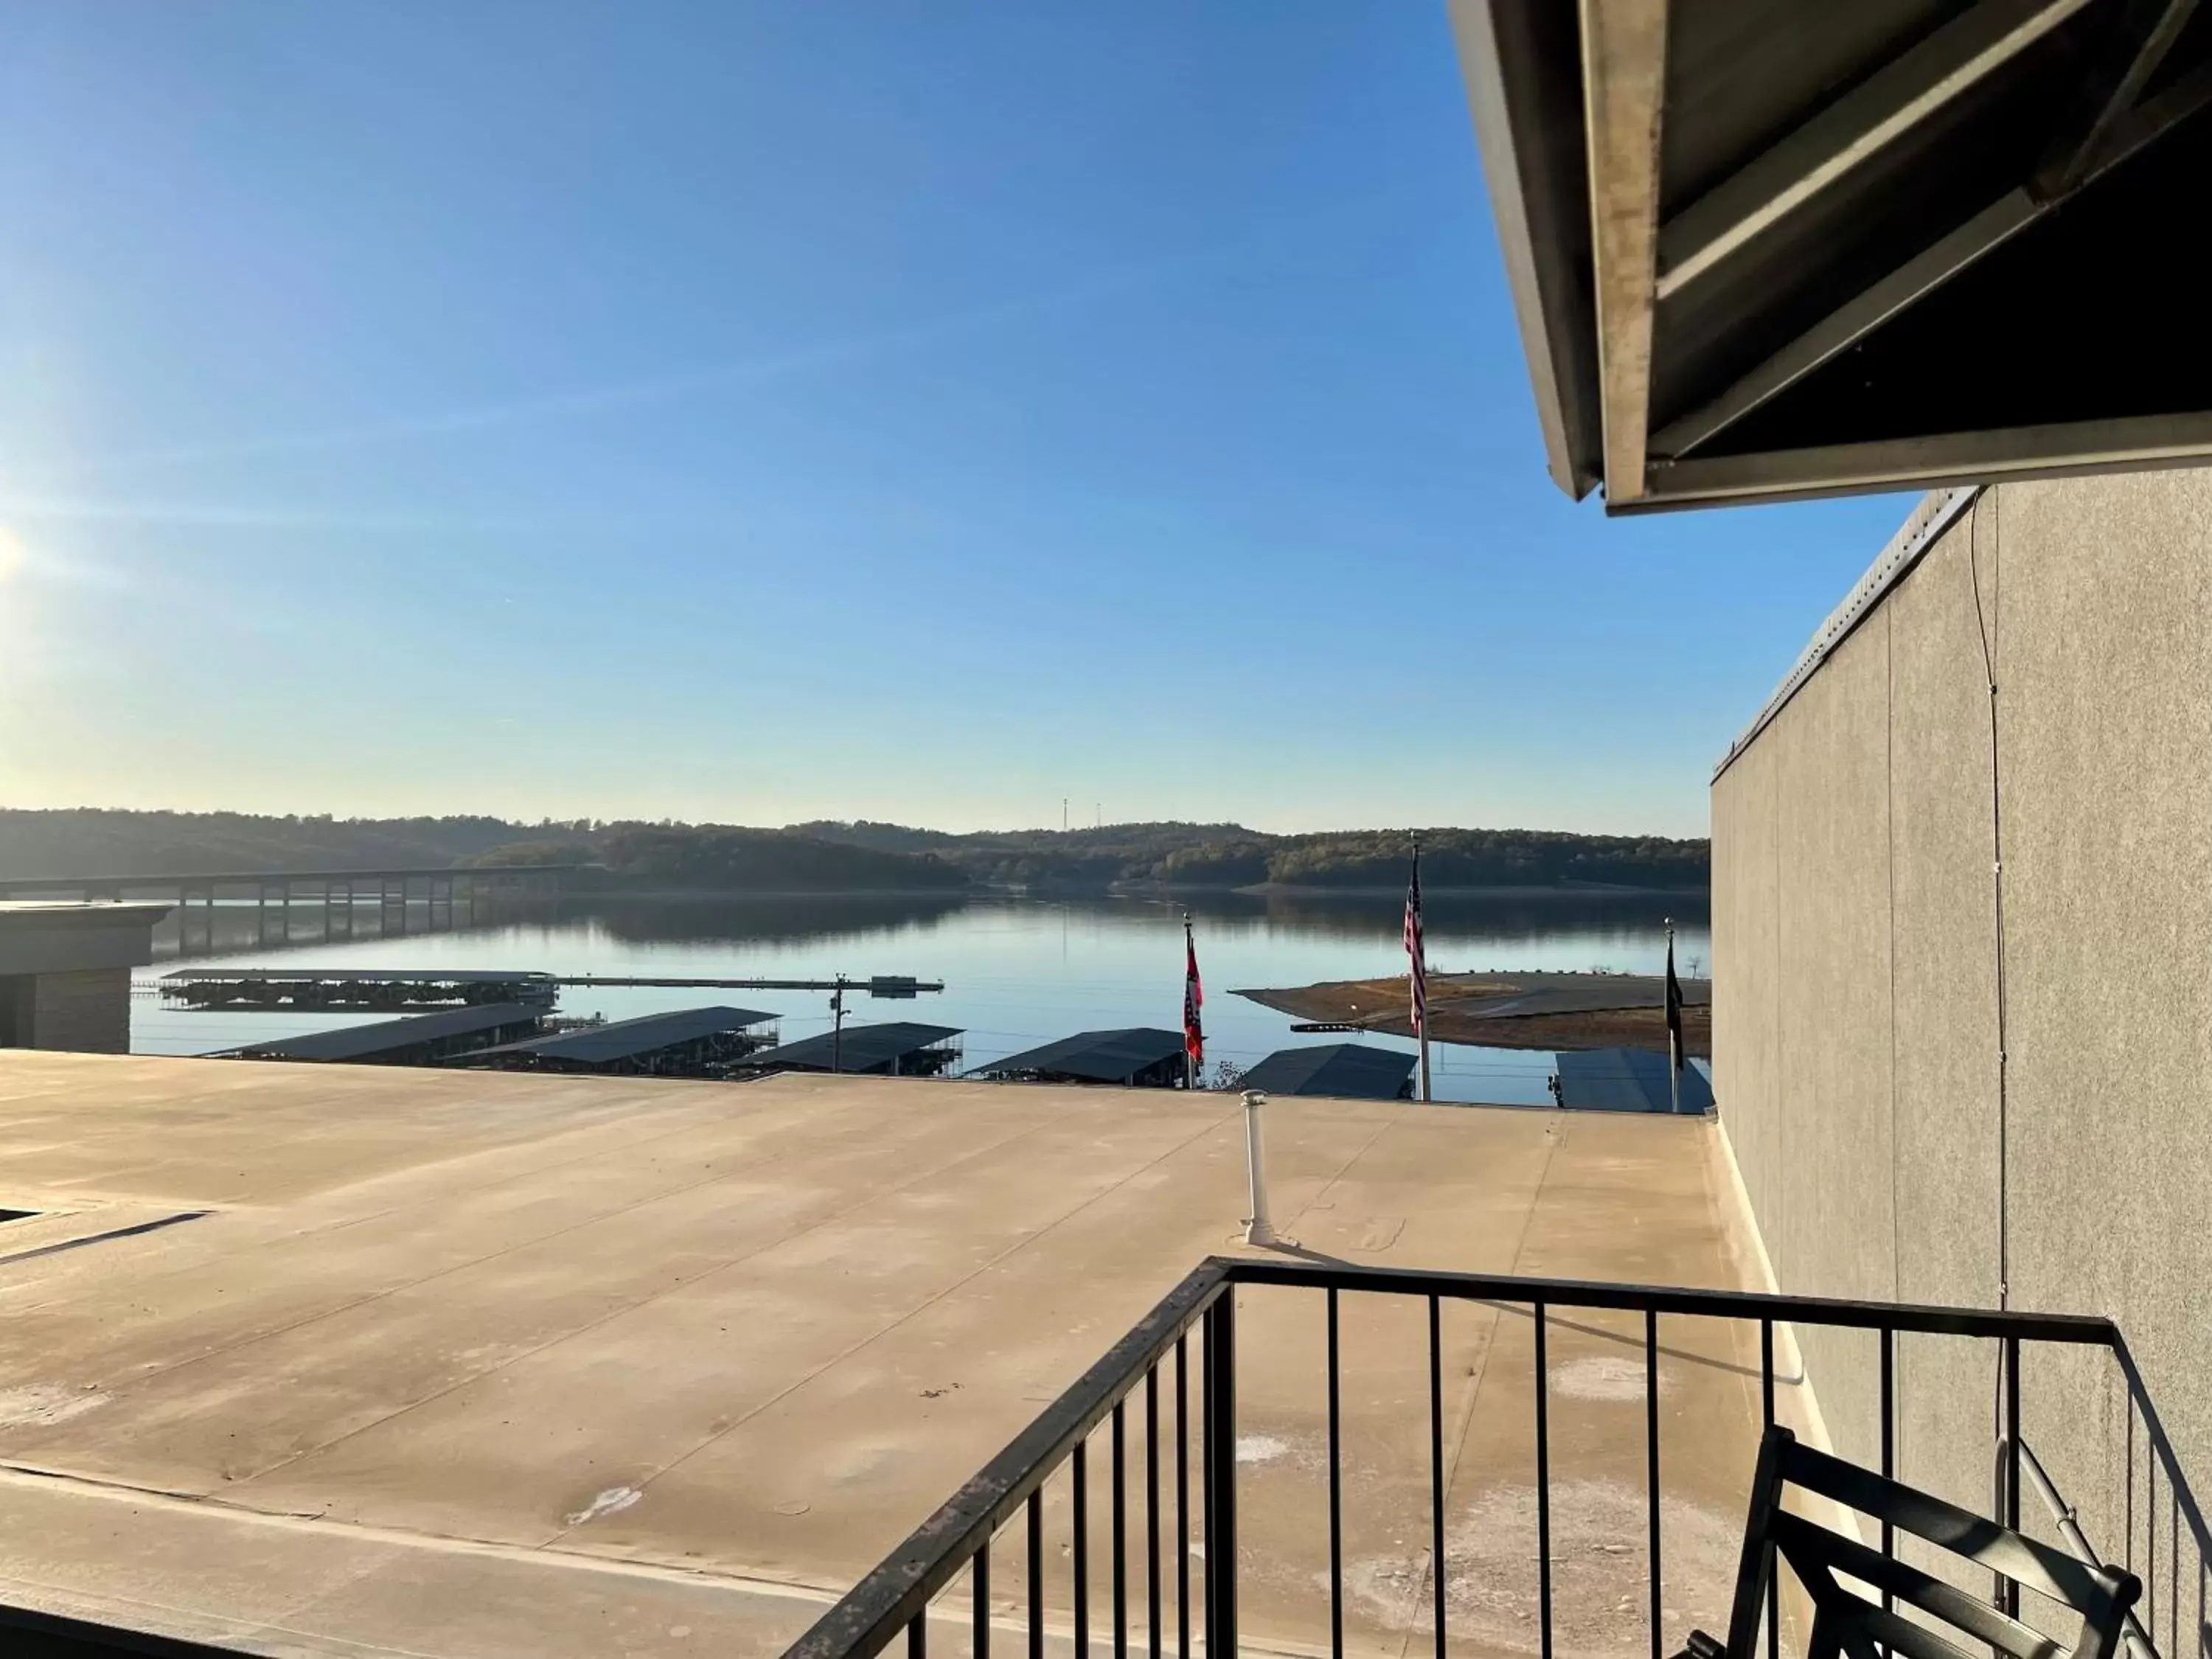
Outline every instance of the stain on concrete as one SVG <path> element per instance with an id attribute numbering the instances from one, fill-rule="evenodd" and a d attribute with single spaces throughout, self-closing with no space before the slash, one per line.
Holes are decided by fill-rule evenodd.
<path id="1" fill-rule="evenodd" d="M 1646 1395 L 1646 1371 L 1644 1361 L 1626 1357 L 1597 1355 L 1578 1358 L 1551 1367 L 1549 1376 L 1553 1394 L 1565 1398 L 1597 1402 L 1642 1403 Z M 1660 1395 L 1663 1400 L 1674 1391 L 1674 1382 L 1662 1370 Z"/>
<path id="2" fill-rule="evenodd" d="M 1644 1492 L 1625 1481 L 1591 1480 L 1553 1483 L 1551 1519 L 1554 1652 L 1561 1659 L 1632 1659 L 1650 1650 L 1645 1566 L 1648 1514 Z M 1446 1534 L 1446 1619 L 1452 1639 L 1520 1652 L 1541 1651 L 1536 1493 L 1533 1485 L 1502 1484 L 1488 1488 L 1448 1527 Z M 1691 1627 L 1724 1631 L 1739 1541 L 1736 1522 L 1699 1506 L 1669 1498 L 1662 1502 L 1662 1644 L 1668 1652 L 1680 1649 Z M 1373 1622 L 1391 1632 L 1429 1632 L 1435 1628 L 1428 1549 L 1347 1561 L 1345 1579 L 1349 1600 Z"/>
<path id="3" fill-rule="evenodd" d="M 585 1507 L 564 1516 L 564 1524 L 570 1528 L 580 1527 L 605 1516 L 614 1514 L 630 1508 L 641 1500 L 642 1493 L 635 1487 L 619 1486 L 602 1490 Z"/>
<path id="4" fill-rule="evenodd" d="M 0 1391 L 0 1426 L 52 1425 L 76 1418 L 106 1403 L 106 1397 L 94 1388 L 75 1389 L 54 1384 L 37 1384 Z"/>

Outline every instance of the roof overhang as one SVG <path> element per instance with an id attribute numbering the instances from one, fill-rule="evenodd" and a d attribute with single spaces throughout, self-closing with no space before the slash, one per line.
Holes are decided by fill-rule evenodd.
<path id="1" fill-rule="evenodd" d="M 2212 344 L 2197 222 L 2212 149 L 2212 5 L 2168 0 L 1451 0 L 1452 14 L 1553 477 L 1577 499 L 1601 484 L 1612 512 L 1790 498 L 2212 461 Z"/>
<path id="2" fill-rule="evenodd" d="M 0 975 L 49 974 L 144 965 L 153 961 L 152 929 L 175 908 L 166 902 L 0 902 Z"/>

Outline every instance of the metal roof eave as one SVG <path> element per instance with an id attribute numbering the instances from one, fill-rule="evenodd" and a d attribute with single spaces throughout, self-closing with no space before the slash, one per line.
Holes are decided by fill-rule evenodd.
<path id="1" fill-rule="evenodd" d="M 1575 499 L 1601 486 L 1609 514 L 2212 462 L 2212 387 L 2141 368 L 2160 359 L 2141 347 L 2195 302 L 2174 295 L 2129 309 L 2100 289 L 2100 314 L 2144 319 L 2102 356 L 2051 367 L 2033 413 L 1997 390 L 1925 428 L 1913 424 L 1925 336 L 1963 330 L 1961 362 L 2008 361 L 2044 289 L 2118 234 L 2130 260 L 2172 264 L 2174 218 L 2148 202 L 2183 187 L 2211 152 L 2212 32 L 2188 27 L 2192 0 L 1991 0 L 1832 13 L 1811 1 L 1715 0 L 1700 10 L 1665 0 L 1448 0 L 1552 477 Z M 2101 235 L 2057 210 L 2091 193 L 2113 210 Z"/>
<path id="2" fill-rule="evenodd" d="M 1583 187 L 1586 168 L 1578 79 L 1565 83 L 1554 72 L 1561 31 L 1570 46 L 1577 32 L 1573 7 L 1541 0 L 1448 0 L 1454 33 L 1551 477 L 1571 499 L 1581 500 L 1600 482 L 1595 368 L 1591 354 L 1596 321 L 1588 288 L 1585 214 Z"/>

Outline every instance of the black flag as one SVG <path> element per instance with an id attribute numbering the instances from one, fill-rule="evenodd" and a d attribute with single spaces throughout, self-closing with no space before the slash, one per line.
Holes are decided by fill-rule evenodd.
<path id="1" fill-rule="evenodd" d="M 1670 933 L 1668 947 L 1665 988 L 1665 1024 L 1669 1036 L 1672 1061 L 1675 1070 L 1679 1072 L 1684 1065 L 1686 1046 L 1683 1038 L 1683 999 L 1681 988 L 1676 975 L 1673 940 Z"/>

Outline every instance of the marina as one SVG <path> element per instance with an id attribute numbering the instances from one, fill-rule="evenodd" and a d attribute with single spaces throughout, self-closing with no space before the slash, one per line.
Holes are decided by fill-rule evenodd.
<path id="1" fill-rule="evenodd" d="M 1231 994 L 1237 988 L 1403 975 L 1400 900 L 1390 895 L 1301 895 L 1048 899 L 991 894 L 954 902 L 935 895 L 761 899 L 706 898 L 681 904 L 600 900 L 506 904 L 477 925 L 425 932 L 419 888 L 405 933 L 325 945 L 318 917 L 295 910 L 293 948 L 255 948 L 249 908 L 225 906 L 230 946 L 218 957 L 180 954 L 174 917 L 155 930 L 155 959 L 130 1000 L 131 1048 L 140 1054 L 204 1054 L 378 1018 L 386 1011 L 180 1006 L 160 993 L 164 976 L 177 970 L 233 979 L 343 972 L 349 979 L 486 973 L 542 975 L 558 985 L 557 1019 L 615 1023 L 712 1003 L 775 1011 L 785 1044 L 833 1030 L 832 988 L 842 975 L 849 1023 L 901 1006 L 901 1000 L 861 1000 L 869 989 L 896 990 L 910 975 L 933 1024 L 959 1030 L 963 1068 L 973 1071 L 1083 1030 L 1179 1027 L 1183 908 L 1190 908 L 1206 985 L 1206 1086 L 1218 1087 L 1300 1040 L 1293 1015 Z M 1663 958 L 1662 908 L 1647 899 L 1598 897 L 1523 902 L 1438 894 L 1428 897 L 1430 956 L 1438 977 L 1485 965 L 1504 970 L 1653 972 Z M 1437 1045 L 1437 1097 L 1442 1100 L 1549 1106 L 1550 1054 L 1463 1042 Z M 1411 1056 L 1407 1038 L 1364 1029 L 1341 1034 L 1364 1047 Z M 1701 918 L 1680 927 L 1685 969 L 1710 951 Z M 799 983 L 821 988 L 748 994 L 731 983 Z"/>

